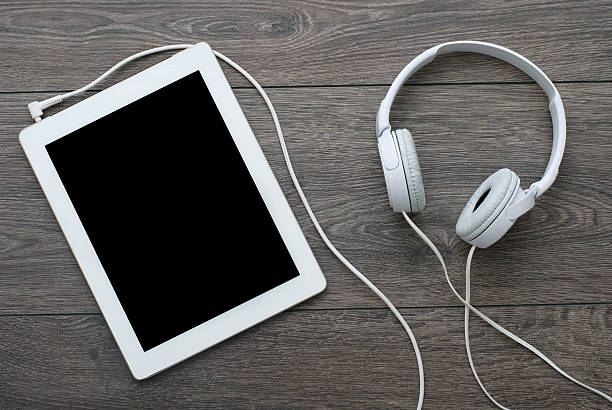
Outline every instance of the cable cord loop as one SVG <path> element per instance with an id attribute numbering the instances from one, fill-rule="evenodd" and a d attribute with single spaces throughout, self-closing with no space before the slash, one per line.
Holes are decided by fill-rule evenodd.
<path id="1" fill-rule="evenodd" d="M 270 113 L 274 123 L 285 162 L 292 181 L 298 193 L 303 205 L 322 240 L 330 250 L 348 269 L 380 298 L 396 317 L 407 334 L 413 347 L 417 362 L 419 377 L 419 394 L 417 406 L 417 410 L 422 408 L 424 397 L 424 373 L 421 355 L 416 339 L 411 329 L 401 314 L 389 299 L 364 275 L 349 262 L 335 247 L 324 232 L 309 204 L 298 180 L 291 162 L 279 120 L 273 104 L 264 90 L 256 80 L 244 69 L 228 57 L 214 50 L 215 56 L 224 61 L 242 75 L 255 87 L 262 97 Z M 61 101 L 89 90 L 122 66 L 138 58 L 163 51 L 184 49 L 193 46 L 190 44 L 178 44 L 154 48 L 140 52 L 128 57 L 116 64 L 95 80 L 85 86 L 74 91 L 39 102 L 35 101 L 28 106 L 33 119 L 37 122 L 41 120 L 43 110 Z"/>
<path id="2" fill-rule="evenodd" d="M 464 331 L 467 355 L 469 363 L 476 380 L 484 393 L 495 405 L 502 409 L 508 409 L 500 404 L 491 396 L 482 383 L 475 369 L 472 359 L 469 342 L 469 311 L 473 312 L 487 323 L 500 332 L 529 350 L 541 359 L 561 375 L 578 385 L 602 397 L 612 403 L 612 397 L 601 391 L 587 385 L 574 378 L 561 369 L 549 358 L 533 346 L 495 322 L 475 308 L 470 303 L 470 279 L 471 261 L 475 250 L 475 246 L 471 246 L 466 265 L 466 299 L 462 298 L 451 283 L 445 263 L 440 252 L 430 239 L 423 233 L 409 217 L 406 212 L 402 212 L 405 219 L 418 235 L 429 247 L 434 253 L 438 259 L 443 269 L 446 280 L 454 295 L 462 302 L 465 307 L 465 314 Z"/>

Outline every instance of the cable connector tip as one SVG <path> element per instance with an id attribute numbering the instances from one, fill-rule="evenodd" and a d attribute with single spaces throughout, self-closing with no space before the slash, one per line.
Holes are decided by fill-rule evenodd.
<path id="1" fill-rule="evenodd" d="M 42 107 L 41 103 L 39 101 L 35 101 L 30 103 L 27 106 L 31 116 L 35 121 L 35 122 L 39 122 L 40 121 L 43 114 Z"/>
<path id="2" fill-rule="evenodd" d="M 64 96 L 59 95 L 52 97 L 42 101 L 43 102 L 35 101 L 27 105 L 31 116 L 36 122 L 42 121 L 41 120 L 44 110 L 50 107 L 63 101 Z"/>

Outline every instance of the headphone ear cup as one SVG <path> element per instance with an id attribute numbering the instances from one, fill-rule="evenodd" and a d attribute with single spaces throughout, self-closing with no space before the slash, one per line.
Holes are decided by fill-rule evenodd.
<path id="1" fill-rule="evenodd" d="M 460 215 L 456 225 L 456 234 L 469 243 L 474 240 L 488 228 L 502 212 L 510 202 L 519 182 L 518 176 L 511 170 L 505 168 L 499 170 L 487 178 L 478 188 L 468 201 Z"/>
<path id="2" fill-rule="evenodd" d="M 411 209 L 411 213 L 415 214 L 424 211 L 426 204 L 425 195 L 421 172 L 415 145 L 411 133 L 406 129 L 399 129 L 394 131 L 397 139 L 409 193 Z"/>

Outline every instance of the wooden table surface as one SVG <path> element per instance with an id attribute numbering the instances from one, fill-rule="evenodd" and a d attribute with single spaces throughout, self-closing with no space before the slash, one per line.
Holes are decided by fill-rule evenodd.
<path id="1" fill-rule="evenodd" d="M 441 42 L 463 39 L 489 41 L 511 48 L 535 62 L 557 85 L 566 108 L 568 142 L 557 182 L 499 243 L 474 255 L 472 299 L 485 313 L 542 350 L 572 375 L 608 393 L 612 392 L 612 200 L 612 139 L 612 3 L 608 1 L 512 2 L 346 1 L 172 2 L 108 1 L 90 2 L 49 0 L 44 2 L 0 2 L 0 408 L 61 406 L 94 407 L 415 407 L 418 394 L 417 368 L 410 342 L 391 312 L 322 245 L 289 179 L 269 114 L 256 91 L 226 65 L 222 65 L 329 282 L 324 293 L 143 382 L 133 380 L 19 145 L 18 132 L 31 123 L 25 104 L 85 85 L 124 56 L 158 45 L 204 41 L 237 61 L 263 84 L 276 106 L 298 176 L 320 222 L 338 248 L 394 301 L 414 330 L 424 357 L 426 408 L 492 408 L 470 372 L 463 343 L 463 309 L 448 288 L 436 258 L 399 215 L 390 211 L 374 133 L 377 106 L 397 73 L 420 52 Z M 504 166 L 515 170 L 527 186 L 543 172 L 551 145 L 551 125 L 545 94 L 516 68 L 484 56 L 458 54 L 442 57 L 416 75 L 401 92 L 391 114 L 395 128 L 410 128 L 417 142 L 428 207 L 415 221 L 441 249 L 457 287 L 462 289 L 468 246 L 453 233 L 456 219 L 469 195 L 487 175 Z M 605 408 L 609 403 L 566 380 L 526 350 L 474 318 L 471 333 L 475 365 L 490 392 L 504 405 L 523 408 Z M 100 90 L 170 55 L 158 55 L 133 63 L 96 88 Z M 201 186 L 193 186 L 194 199 L 205 193 Z"/>

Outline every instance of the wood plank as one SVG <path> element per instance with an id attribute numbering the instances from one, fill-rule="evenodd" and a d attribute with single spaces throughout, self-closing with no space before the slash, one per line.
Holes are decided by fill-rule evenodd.
<path id="1" fill-rule="evenodd" d="M 271 89 L 270 94 L 278 109 L 296 171 L 317 216 L 335 245 L 400 306 L 458 305 L 445 283 L 437 260 L 400 217 L 389 209 L 374 134 L 374 115 L 385 87 Z M 477 250 L 473 268 L 474 302 L 482 305 L 603 302 L 612 302 L 612 269 L 609 256 L 612 220 L 610 161 L 612 150 L 609 134 L 612 122 L 607 109 L 612 103 L 612 84 L 569 84 L 560 86 L 568 117 L 568 144 L 557 183 L 540 199 L 535 209 L 522 218 L 501 242 L 486 250 Z M 461 288 L 468 246 L 453 233 L 456 219 L 467 198 L 488 174 L 506 165 L 518 173 L 526 187 L 544 170 L 550 145 L 551 128 L 544 95 L 533 84 L 517 85 L 407 86 L 393 110 L 393 124 L 397 127 L 409 126 L 415 136 L 424 176 L 428 206 L 415 220 L 441 249 L 457 287 Z M 0 95 L 0 226 L 0 313 L 60 313 L 97 312 L 95 303 L 16 139 L 20 128 L 30 123 L 24 105 L 34 97 L 30 94 Z M 303 209 L 290 182 L 266 108 L 254 90 L 238 90 L 237 95 L 328 279 L 328 289 L 302 308 L 382 307 L 382 303 L 352 276 L 323 245 Z"/>
<path id="2" fill-rule="evenodd" d="M 334 310 L 330 311 L 296 311 L 285 313 L 145 381 L 133 380 L 101 316 L 52 316 L 0 317 L 0 401 L 3 407 L 137 407 L 264 407 L 268 408 L 305 407 L 337 407 L 414 408 L 418 395 L 417 367 L 410 343 L 391 313 L 385 310 Z M 486 308 L 485 312 L 536 345 L 573 376 L 609 393 L 612 388 L 610 373 L 612 360 L 612 305 L 589 306 Z M 512 408 L 604 408 L 604 400 L 569 382 L 521 347 L 475 319 L 471 336 L 475 364 L 485 385 L 500 402 Z M 463 345 L 463 310 L 458 308 L 410 309 L 402 312 L 414 329 L 424 360 L 426 382 L 425 408 L 493 408 L 472 378 Z"/>
<path id="3" fill-rule="evenodd" d="M 0 91 L 70 90 L 87 83 L 119 59 L 150 47 L 174 43 L 209 42 L 215 48 L 240 62 L 265 85 L 295 86 L 302 85 L 390 84 L 397 73 L 417 54 L 438 43 L 463 39 L 490 41 L 511 48 L 533 60 L 555 81 L 599 81 L 612 79 L 610 60 L 612 16 L 612 4 L 608 1 L 477 1 L 432 2 L 424 0 L 370 2 L 366 1 L 297 1 L 279 2 L 268 0 L 254 2 L 198 1 L 153 3 L 142 1 L 95 2 L 51 0 L 43 2 L 0 1 L 0 72 Z M 523 81 L 527 78 L 500 62 L 488 58 L 464 56 L 444 57 L 444 63 L 432 65 L 415 78 L 414 82 Z M 136 62 L 124 70 L 125 75 L 136 73 L 161 57 Z M 234 73 L 230 73 L 233 81 L 239 77 Z"/>

